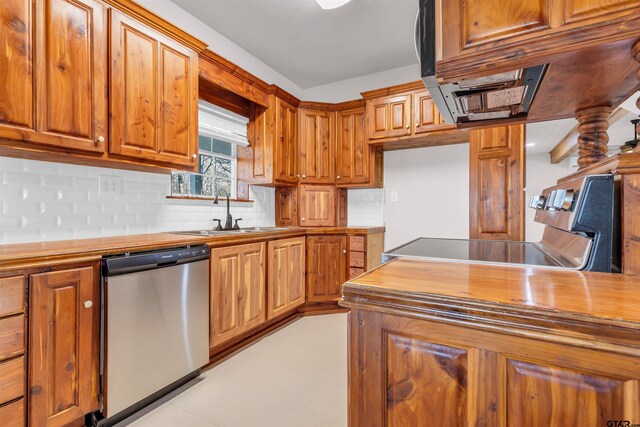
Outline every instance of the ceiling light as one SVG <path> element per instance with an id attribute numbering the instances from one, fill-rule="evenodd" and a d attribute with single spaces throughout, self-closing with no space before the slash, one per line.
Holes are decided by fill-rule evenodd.
<path id="1" fill-rule="evenodd" d="M 340 7 L 348 3 L 351 0 L 316 0 L 316 1 L 322 9 L 326 10 L 333 9 Z"/>

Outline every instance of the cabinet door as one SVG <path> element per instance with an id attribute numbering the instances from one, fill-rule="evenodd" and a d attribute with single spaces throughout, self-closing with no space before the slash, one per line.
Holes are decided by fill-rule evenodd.
<path id="1" fill-rule="evenodd" d="M 108 151 L 113 154 L 156 162 L 181 166 L 189 170 L 195 166 L 197 154 L 197 89 L 197 53 L 120 13 L 112 11 L 111 38 L 112 67 L 111 72 L 111 122 L 112 136 Z"/>
<path id="2" fill-rule="evenodd" d="M 299 188 L 299 204 L 300 226 L 335 226 L 336 222 L 336 188 L 331 185 L 301 185 Z"/>
<path id="3" fill-rule="evenodd" d="M 98 408 L 99 350 L 99 279 L 97 266 L 80 268 L 30 275 L 29 365 L 29 423 L 33 426 L 63 426 Z"/>
<path id="4" fill-rule="evenodd" d="M 305 237 L 274 241 L 269 242 L 268 251 L 268 272 L 267 319 L 272 319 L 305 303 Z"/>
<path id="5" fill-rule="evenodd" d="M 2 5 L 2 31 L 0 31 L 0 77 L 0 136 L 7 138 L 24 139 L 21 135 L 32 139 L 36 128 L 34 97 L 35 92 L 33 70 L 34 65 L 33 36 L 32 0 L 3 0 Z"/>
<path id="6" fill-rule="evenodd" d="M 3 53 L 0 59 L 0 137 L 10 139 L 40 143 L 63 148 L 103 152 L 107 137 L 107 64 L 106 11 L 102 5 L 92 0 L 45 0 L 36 3 L 31 0 L 10 0 L 2 2 L 2 14 L 4 21 L 0 35 L 0 47 Z"/>
<path id="7" fill-rule="evenodd" d="M 365 137 L 365 126 L 364 109 L 358 109 L 356 110 L 343 111 L 338 114 L 337 146 L 336 167 L 336 182 L 338 185 L 357 184 L 363 184 L 368 183 L 370 179 L 371 153 L 375 149 L 368 146 Z"/>
<path id="8" fill-rule="evenodd" d="M 297 191 L 296 187 L 278 187 L 275 191 L 275 224 L 279 227 L 283 227 L 298 226 L 298 208 Z"/>
<path id="9" fill-rule="evenodd" d="M 107 83 L 108 70 L 107 51 L 107 15 L 105 7 L 93 0 L 45 0 L 36 3 L 36 49 L 37 115 L 38 141 L 61 147 L 91 151 L 104 152 L 108 138 Z"/>
<path id="10" fill-rule="evenodd" d="M 423 91 L 414 94 L 414 114 L 415 118 L 414 129 L 414 133 L 417 134 L 432 131 L 439 123 L 438 112 L 431 97 L 427 91 Z"/>
<path id="11" fill-rule="evenodd" d="M 347 280 L 346 263 L 346 236 L 311 236 L 307 238 L 307 300 L 310 302 L 322 302 L 335 301 L 341 296 L 341 286 Z"/>
<path id="12" fill-rule="evenodd" d="M 304 183 L 309 183 L 330 184 L 334 182 L 335 170 L 335 145 L 334 141 L 335 137 L 335 114 L 330 112 L 310 110 L 300 110 L 300 152 L 299 161 L 301 180 Z"/>
<path id="13" fill-rule="evenodd" d="M 215 249 L 211 250 L 210 337 L 210 344 L 212 348 L 257 326 L 265 321 L 265 247 L 264 243 L 258 243 Z"/>
<path id="14" fill-rule="evenodd" d="M 276 127 L 274 161 L 273 169 L 274 171 L 274 180 L 279 183 L 283 183 L 294 184 L 298 182 L 298 151 L 297 128 L 297 109 L 288 103 L 278 98 L 276 100 Z"/>
<path id="15" fill-rule="evenodd" d="M 411 134 L 411 127 L 410 123 L 411 115 L 411 94 L 386 97 L 367 101 L 366 107 L 367 111 L 368 133 L 368 139 L 377 139 L 406 136 Z"/>
<path id="16" fill-rule="evenodd" d="M 524 193 L 525 166 L 524 155 L 525 125 L 513 125 L 471 131 L 470 147 L 470 239 L 506 240 L 519 241 L 524 240 Z"/>

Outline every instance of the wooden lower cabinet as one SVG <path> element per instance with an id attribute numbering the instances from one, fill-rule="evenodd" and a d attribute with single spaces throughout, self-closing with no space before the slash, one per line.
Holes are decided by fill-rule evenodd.
<path id="1" fill-rule="evenodd" d="M 305 303 L 305 237 L 272 241 L 268 242 L 268 273 L 267 296 L 267 320 L 270 320 Z"/>
<path id="2" fill-rule="evenodd" d="M 341 294 L 341 286 L 346 281 L 347 275 L 346 267 L 347 249 L 347 245 L 346 236 L 307 236 L 307 301 L 312 303 L 337 301 Z"/>
<path id="3" fill-rule="evenodd" d="M 258 326 L 266 320 L 265 297 L 265 243 L 257 243 L 243 245 L 211 249 L 210 333 L 210 347 L 213 348 L 253 328 Z"/>
<path id="4" fill-rule="evenodd" d="M 504 330 L 498 332 L 365 310 L 353 309 L 349 315 L 349 426 L 483 426 L 544 427 L 630 425 L 640 422 L 640 359 L 622 353 L 575 346 L 561 339 L 549 340 L 532 339 Z"/>
<path id="5" fill-rule="evenodd" d="M 99 315 L 100 311 L 99 278 L 99 269 L 96 265 L 29 275 L 30 288 L 28 373 L 29 377 L 28 393 L 29 397 L 28 413 L 29 425 L 36 427 L 66 425 L 98 409 L 99 371 Z"/>

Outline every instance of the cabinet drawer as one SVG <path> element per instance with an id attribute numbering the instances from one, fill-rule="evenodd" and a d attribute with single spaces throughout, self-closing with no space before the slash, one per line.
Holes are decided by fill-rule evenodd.
<path id="1" fill-rule="evenodd" d="M 364 253 L 362 252 L 350 252 L 350 256 L 349 258 L 351 267 L 357 267 L 364 268 L 365 266 L 365 260 Z"/>
<path id="2" fill-rule="evenodd" d="M 364 236 L 349 236 L 349 246 L 351 251 L 355 251 L 364 252 L 365 250 L 365 240 Z"/>
<path id="3" fill-rule="evenodd" d="M 13 277 L 0 278 L 0 317 L 24 312 L 25 303 L 24 302 L 25 289 L 24 284 L 24 276 L 13 276 Z"/>
<path id="4" fill-rule="evenodd" d="M 365 272 L 364 268 L 360 268 L 352 267 L 350 269 L 350 279 L 354 278 L 364 273 Z"/>
<path id="5" fill-rule="evenodd" d="M 19 400 L 6 405 L 0 406 L 0 425 L 4 427 L 25 427 L 25 422 L 24 399 Z"/>
<path id="6" fill-rule="evenodd" d="M 23 396 L 25 391 L 24 378 L 25 378 L 24 357 L 21 357 L 0 363 L 0 404 L 2 404 Z"/>
<path id="7" fill-rule="evenodd" d="M 19 315 L 1 319 L 0 320 L 0 360 L 2 360 L 22 354 L 24 351 L 24 315 Z"/>

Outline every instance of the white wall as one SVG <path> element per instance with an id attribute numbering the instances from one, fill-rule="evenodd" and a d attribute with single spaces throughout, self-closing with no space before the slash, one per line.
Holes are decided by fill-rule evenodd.
<path id="1" fill-rule="evenodd" d="M 136 0 L 136 2 L 209 45 L 209 49 L 225 58 L 270 84 L 276 84 L 297 97 L 302 99 L 303 91 L 299 86 L 254 56 L 232 41 L 205 24 L 196 17 L 169 0 Z"/>
<path id="2" fill-rule="evenodd" d="M 550 164 L 548 153 L 531 153 L 526 156 L 527 164 L 526 162 L 525 209 L 525 220 L 526 224 L 525 233 L 525 240 L 536 242 L 541 240 L 544 227 L 545 226 L 534 221 L 535 211 L 528 207 L 528 202 L 533 195 L 537 195 L 541 193 L 543 189 L 556 184 L 558 179 L 575 172 L 577 170 L 569 166 L 569 159 L 559 164 Z"/>
<path id="3" fill-rule="evenodd" d="M 213 218 L 225 219 L 226 212 L 225 202 L 215 207 L 210 201 L 180 201 L 165 198 L 169 193 L 170 175 L 156 174 L 6 158 L 0 157 L 0 243 L 45 241 L 170 231 L 209 229 L 213 227 Z M 255 202 L 251 204 L 241 203 L 231 205 L 231 212 L 234 218 L 243 218 L 241 226 L 273 226 L 275 222 L 275 211 L 274 192 L 272 188 L 256 187 L 251 189 L 250 196 Z M 99 190 L 99 175 L 122 177 L 123 188 L 122 195 L 114 198 L 102 196 Z"/>
<path id="4" fill-rule="evenodd" d="M 410 82 L 420 80 L 420 69 L 418 64 L 416 64 L 358 77 L 329 84 L 306 89 L 303 93 L 305 100 L 310 100 L 322 102 L 336 103 L 361 98 L 360 92 L 377 89 Z"/>
<path id="5" fill-rule="evenodd" d="M 385 248 L 389 249 L 419 237 L 469 238 L 469 147 L 467 143 L 449 146 L 385 152 L 385 176 L 384 221 L 386 228 Z M 535 153 L 526 155 L 526 174 L 525 201 L 545 188 L 555 184 L 558 179 L 576 171 L 568 166 L 568 160 L 559 165 L 550 165 L 548 153 Z M 533 222 L 534 211 L 526 207 L 525 212 L 526 241 L 540 241 L 544 225 Z M 397 192 L 397 202 L 392 201 L 392 192 Z M 372 211 L 368 215 L 376 215 Z"/>
<path id="6" fill-rule="evenodd" d="M 442 147 L 433 147 L 385 152 L 385 192 L 384 219 L 386 228 L 385 249 L 393 248 L 419 237 L 469 238 L 468 216 L 469 206 L 469 147 L 467 143 Z M 394 192 L 397 192 L 397 201 L 392 201 Z"/>

